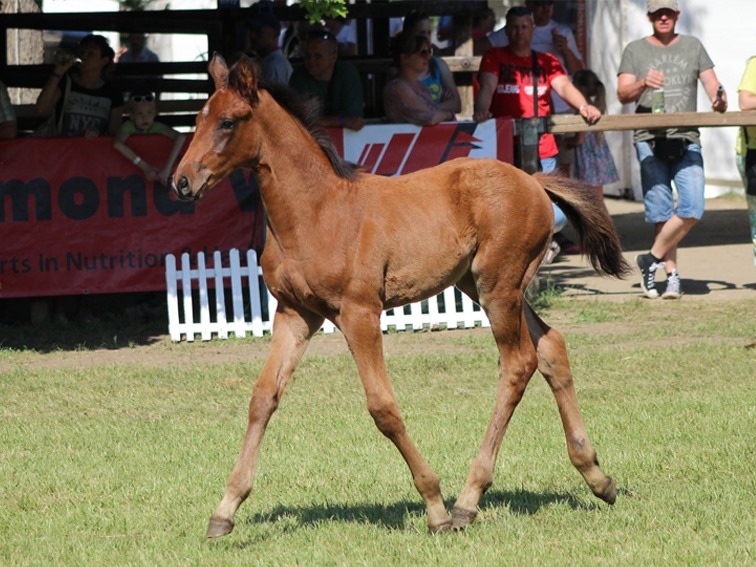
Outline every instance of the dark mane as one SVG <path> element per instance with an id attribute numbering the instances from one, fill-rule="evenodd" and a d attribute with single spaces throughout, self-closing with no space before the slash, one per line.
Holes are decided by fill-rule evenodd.
<path id="1" fill-rule="evenodd" d="M 356 180 L 358 167 L 354 164 L 346 161 L 339 155 L 330 137 L 320 124 L 321 111 L 317 100 L 304 98 L 297 92 L 285 85 L 276 84 L 260 85 L 272 95 L 275 101 L 302 123 L 305 128 L 325 153 L 337 176 L 349 180 Z"/>

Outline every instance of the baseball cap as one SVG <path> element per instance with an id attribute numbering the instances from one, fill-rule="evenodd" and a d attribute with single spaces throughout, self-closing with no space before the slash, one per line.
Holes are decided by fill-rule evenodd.
<path id="1" fill-rule="evenodd" d="M 651 14 L 663 9 L 669 9 L 677 12 L 681 11 L 679 9 L 677 0 L 648 0 L 647 7 L 647 13 Z"/>
<path id="2" fill-rule="evenodd" d="M 269 27 L 277 31 L 280 31 L 281 27 L 279 18 L 271 13 L 263 12 L 255 15 L 247 21 L 247 25 L 249 28 L 254 30 Z"/>

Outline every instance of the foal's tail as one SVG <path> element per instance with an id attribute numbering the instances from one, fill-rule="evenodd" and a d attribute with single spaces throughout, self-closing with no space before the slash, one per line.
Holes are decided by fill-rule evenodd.
<path id="1" fill-rule="evenodd" d="M 607 209 L 597 197 L 593 189 L 577 179 L 551 174 L 538 173 L 534 175 L 536 181 L 543 186 L 549 196 L 563 211 L 578 234 L 581 250 L 585 254 L 596 271 L 621 278 L 628 274 L 631 268 L 624 259 L 619 238 Z"/>

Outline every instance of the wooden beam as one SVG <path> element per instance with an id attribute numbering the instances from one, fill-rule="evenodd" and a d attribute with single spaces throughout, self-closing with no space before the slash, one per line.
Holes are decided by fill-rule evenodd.
<path id="1" fill-rule="evenodd" d="M 684 127 L 715 127 L 756 126 L 756 111 L 718 113 L 714 112 L 688 112 L 674 113 L 605 115 L 595 125 L 588 125 L 579 115 L 560 115 L 548 117 L 546 121 L 546 130 L 553 133 L 568 133 L 592 131 L 611 131 Z"/>

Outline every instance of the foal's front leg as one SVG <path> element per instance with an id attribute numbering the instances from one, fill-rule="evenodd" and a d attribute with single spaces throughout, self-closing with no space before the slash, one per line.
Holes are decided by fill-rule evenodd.
<path id="1" fill-rule="evenodd" d="M 447 530 L 451 527 L 451 520 L 448 515 L 441 494 L 439 478 L 423 458 L 407 433 L 394 393 L 387 374 L 382 348 L 382 334 L 380 328 L 380 307 L 377 312 L 369 309 L 355 306 L 350 308 L 343 309 L 336 322 L 345 336 L 356 363 L 366 393 L 368 409 L 378 429 L 395 444 L 410 469 L 415 486 L 425 502 L 428 515 L 428 526 L 431 533 Z"/>
<path id="2" fill-rule="evenodd" d="M 226 535 L 233 530 L 235 512 L 251 492 L 261 443 L 265 430 L 270 418 L 277 407 L 284 390 L 307 346 L 311 337 L 322 325 L 323 317 L 306 312 L 300 312 L 279 302 L 274 321 L 274 329 L 270 352 L 264 367 L 253 388 L 253 393 L 249 406 L 248 425 L 239 457 L 228 481 L 225 495 L 211 517 L 206 536 L 212 538 Z"/>

